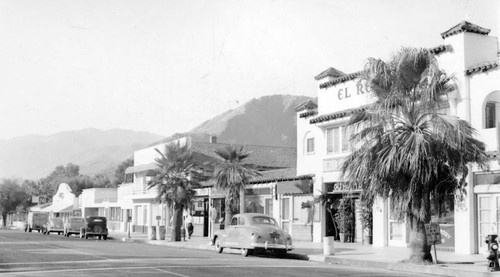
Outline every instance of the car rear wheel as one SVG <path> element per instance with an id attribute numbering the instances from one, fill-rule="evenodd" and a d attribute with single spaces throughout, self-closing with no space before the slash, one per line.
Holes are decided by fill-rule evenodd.
<path id="1" fill-rule="evenodd" d="M 85 234 L 85 239 L 88 239 L 89 235 L 88 237 L 88 234 Z"/>
<path id="2" fill-rule="evenodd" d="M 278 249 L 274 251 L 277 257 L 282 258 L 286 257 L 287 253 L 288 252 L 284 249 Z"/>
<path id="3" fill-rule="evenodd" d="M 220 242 L 219 238 L 216 238 L 215 243 L 215 249 L 217 253 L 222 253 L 223 249 L 224 248 L 220 246 Z"/>
<path id="4" fill-rule="evenodd" d="M 244 248 L 242 248 L 241 251 L 241 255 L 245 257 L 247 257 L 247 256 L 252 254 L 253 252 L 253 250 Z"/>
<path id="5" fill-rule="evenodd" d="M 103 235 L 103 239 L 106 240 L 107 240 L 107 235 Z"/>

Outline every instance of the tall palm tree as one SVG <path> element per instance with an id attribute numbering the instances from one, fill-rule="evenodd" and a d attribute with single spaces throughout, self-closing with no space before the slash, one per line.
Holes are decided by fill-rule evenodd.
<path id="1" fill-rule="evenodd" d="M 403 48 L 387 62 L 377 59 L 369 59 L 360 80 L 365 81 L 373 94 L 374 100 L 365 110 L 353 114 L 348 125 L 352 133 L 351 142 L 353 150 L 343 163 L 342 169 L 345 179 L 349 182 L 361 184 L 365 193 L 372 197 L 379 196 L 390 199 L 393 204 L 393 211 L 402 218 L 406 217 L 411 223 L 410 244 L 411 251 L 410 261 L 414 263 L 431 262 L 432 258 L 425 236 L 425 223 L 429 223 L 431 218 L 431 200 L 436 206 L 445 201 L 440 201 L 451 194 L 461 198 L 465 189 L 469 163 L 475 162 L 482 167 L 486 167 L 487 157 L 484 150 L 484 144 L 474 138 L 475 131 L 468 122 L 446 114 L 447 94 L 456 89 L 452 83 L 452 79 L 439 69 L 435 57 L 425 49 Z"/>
<path id="2" fill-rule="evenodd" d="M 234 210 L 233 204 L 238 197 L 240 198 L 240 212 L 244 212 L 244 192 L 245 194 L 244 186 L 249 180 L 249 179 L 260 175 L 260 173 L 251 166 L 243 163 L 243 161 L 251 154 L 243 150 L 243 146 L 228 145 L 228 146 L 214 151 L 224 161 L 216 165 L 212 179 L 216 188 L 226 193 L 225 204 L 225 227 L 229 226 L 230 221 L 232 214 L 232 210 Z"/>
<path id="3" fill-rule="evenodd" d="M 195 188 L 198 187 L 203 175 L 196 161 L 192 152 L 188 146 L 180 146 L 174 143 L 166 145 L 163 152 L 158 149 L 154 149 L 159 153 L 160 157 L 155 160 L 159 168 L 153 178 L 149 183 L 149 187 L 158 187 L 158 193 L 157 200 L 166 202 L 170 208 L 172 204 L 174 209 L 173 218 L 173 227 L 171 239 L 175 241 L 181 241 L 181 236 L 180 232 L 182 223 L 182 213 L 184 208 L 189 207 L 196 193 Z"/>

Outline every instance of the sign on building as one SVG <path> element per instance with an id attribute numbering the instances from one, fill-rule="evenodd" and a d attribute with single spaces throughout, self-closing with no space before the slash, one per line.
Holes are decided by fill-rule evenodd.
<path id="1" fill-rule="evenodd" d="M 425 228 L 427 244 L 429 245 L 440 244 L 442 243 L 441 238 L 441 232 L 440 227 L 438 223 L 428 223 L 430 224 L 425 224 Z"/>

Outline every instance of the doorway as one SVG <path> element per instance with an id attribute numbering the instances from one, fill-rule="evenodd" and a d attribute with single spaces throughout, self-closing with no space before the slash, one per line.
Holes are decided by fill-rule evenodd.
<path id="1" fill-rule="evenodd" d="M 497 234 L 500 229 L 500 194 L 484 194 L 482 195 L 478 195 L 478 246 L 481 248 L 486 247 L 485 240 L 488 234 Z"/>

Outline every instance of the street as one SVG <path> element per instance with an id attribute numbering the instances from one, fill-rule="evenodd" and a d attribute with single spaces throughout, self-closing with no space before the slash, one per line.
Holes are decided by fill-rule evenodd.
<path id="1" fill-rule="evenodd" d="M 140 243 L 126 243 L 110 239 L 106 241 L 93 239 L 85 240 L 80 239 L 75 236 L 68 238 L 54 234 L 44 235 L 36 233 L 25 233 L 18 230 L 12 230 L 0 229 L 0 275 L 5 276 L 144 276 L 423 276 L 391 271 L 365 268 L 353 268 L 323 263 L 311 262 L 289 258 L 279 259 L 273 256 L 255 256 L 243 257 L 236 253 L 230 253 L 218 254 L 213 251 L 189 250 L 185 249 L 171 248 Z"/>

